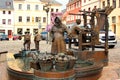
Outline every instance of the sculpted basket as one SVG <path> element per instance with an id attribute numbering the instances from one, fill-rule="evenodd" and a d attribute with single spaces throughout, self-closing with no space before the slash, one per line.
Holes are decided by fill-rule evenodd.
<path id="1" fill-rule="evenodd" d="M 41 60 L 39 62 L 41 72 L 42 71 L 46 71 L 44 72 L 48 71 L 52 71 L 51 70 L 53 66 L 53 64 L 51 60 Z"/>
<path id="2" fill-rule="evenodd" d="M 69 61 L 64 61 L 60 60 L 62 61 L 59 60 L 57 62 L 56 60 L 55 69 L 58 71 L 66 71 L 68 66 Z"/>
<path id="3" fill-rule="evenodd" d="M 68 69 L 73 69 L 76 62 L 76 60 L 70 60 L 68 64 Z"/>

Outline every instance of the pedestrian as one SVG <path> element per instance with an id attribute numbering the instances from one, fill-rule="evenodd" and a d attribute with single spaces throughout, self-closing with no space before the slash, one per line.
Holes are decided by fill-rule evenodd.
<path id="1" fill-rule="evenodd" d="M 24 45 L 23 43 L 24 47 L 25 50 L 30 50 L 31 38 L 31 34 L 30 36 L 29 32 L 25 32 L 24 39 Z"/>
<path id="2" fill-rule="evenodd" d="M 37 31 L 34 38 L 35 48 L 35 49 L 39 51 L 39 43 L 41 40 L 41 36 Z"/>

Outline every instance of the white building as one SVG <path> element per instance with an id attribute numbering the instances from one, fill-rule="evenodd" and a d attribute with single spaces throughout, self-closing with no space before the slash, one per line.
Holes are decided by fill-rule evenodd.
<path id="1" fill-rule="evenodd" d="M 13 1 L 11 0 L 0 0 L 0 33 L 3 33 L 9 36 L 9 38 L 12 38 L 12 34 L 14 31 L 14 25 L 13 27 L 14 21 L 14 17 L 13 19 L 14 14 Z"/>
<path id="2" fill-rule="evenodd" d="M 82 1 L 81 5 L 82 3 L 81 10 L 84 11 L 91 11 L 95 8 L 100 8 L 101 5 L 99 4 L 101 3 L 100 0 L 82 0 Z M 88 15 L 88 18 L 87 23 L 89 23 L 89 21 L 90 17 Z M 83 23 L 83 19 L 82 17 L 82 21 Z"/>

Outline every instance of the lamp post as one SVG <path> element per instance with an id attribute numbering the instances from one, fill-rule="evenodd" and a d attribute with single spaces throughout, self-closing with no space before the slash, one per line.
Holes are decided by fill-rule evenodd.
<path id="1" fill-rule="evenodd" d="M 38 28 L 40 34 L 41 32 L 41 21 L 39 19 Z"/>
<path id="2" fill-rule="evenodd" d="M 47 15 L 47 27 L 48 25 L 48 16 L 50 4 L 49 2 L 43 6 L 43 9 L 46 11 Z M 48 43 L 48 31 L 47 33 L 47 45 Z"/>

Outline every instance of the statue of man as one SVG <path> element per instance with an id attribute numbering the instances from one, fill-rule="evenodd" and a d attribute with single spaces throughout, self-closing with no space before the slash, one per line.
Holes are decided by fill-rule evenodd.
<path id="1" fill-rule="evenodd" d="M 36 34 L 34 38 L 35 48 L 35 49 L 39 51 L 39 43 L 41 40 L 41 36 L 37 31 Z"/>
<path id="2" fill-rule="evenodd" d="M 24 47 L 25 50 L 30 50 L 31 38 L 31 34 L 30 36 L 29 32 L 25 32 L 24 39 L 24 45 L 23 43 Z"/>

